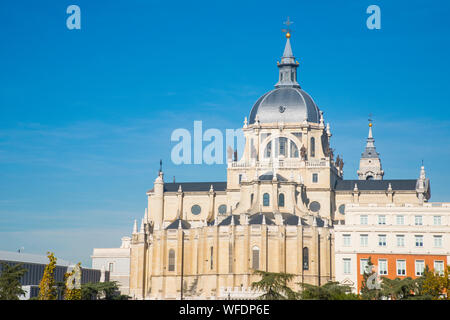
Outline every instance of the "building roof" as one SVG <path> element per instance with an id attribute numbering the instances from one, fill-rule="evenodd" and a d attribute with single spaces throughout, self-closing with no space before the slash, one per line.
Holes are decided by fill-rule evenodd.
<path id="1" fill-rule="evenodd" d="M 409 180 L 337 180 L 335 184 L 335 191 L 352 191 L 355 186 L 355 182 L 359 191 L 376 191 L 387 190 L 391 183 L 392 190 L 403 191 L 416 191 L 416 179 L 411 179 Z"/>
<path id="2" fill-rule="evenodd" d="M 179 189 L 180 185 L 183 192 L 194 192 L 209 191 L 211 187 L 212 184 L 214 191 L 225 191 L 227 186 L 227 182 L 181 182 L 179 183 L 165 183 L 164 186 L 164 191 L 167 192 L 177 192 Z"/>
<path id="3" fill-rule="evenodd" d="M 0 251 L 0 261 L 10 261 L 27 263 L 44 264 L 48 264 L 49 260 L 47 256 L 43 255 L 24 253 L 4 251 Z M 74 263 L 57 258 L 57 265 L 60 266 L 69 266 L 73 264 Z"/>
<path id="4" fill-rule="evenodd" d="M 267 172 L 260 176 L 259 175 L 259 180 L 263 181 L 268 180 L 272 181 L 273 179 L 273 172 Z M 276 176 L 278 181 L 287 181 L 287 179 L 282 176 L 281 175 L 277 173 Z"/>
<path id="5" fill-rule="evenodd" d="M 233 217 L 233 221 L 234 225 L 240 225 L 240 215 L 229 215 L 223 220 L 219 223 L 219 226 L 224 226 L 229 225 L 231 224 L 231 220 Z"/>
<path id="6" fill-rule="evenodd" d="M 250 216 L 249 219 L 248 223 L 251 225 L 259 225 L 263 224 L 263 216 L 265 216 L 265 224 L 268 225 L 275 225 L 275 223 L 271 217 L 272 215 L 273 217 L 273 213 L 269 215 L 270 214 L 264 213 L 257 213 Z"/>
<path id="7" fill-rule="evenodd" d="M 181 228 L 184 229 L 190 229 L 191 227 L 190 223 L 184 220 L 180 219 L 177 219 L 174 221 L 165 228 L 168 229 L 178 229 L 181 222 Z"/>
<path id="8" fill-rule="evenodd" d="M 272 123 L 283 122 L 287 123 L 292 122 L 301 122 L 305 121 L 319 123 L 320 119 L 319 109 L 311 97 L 303 89 L 292 87 L 284 87 L 280 88 L 277 88 L 270 91 L 257 100 L 251 111 L 249 119 L 249 124 L 255 123 L 257 115 L 260 123 Z"/>

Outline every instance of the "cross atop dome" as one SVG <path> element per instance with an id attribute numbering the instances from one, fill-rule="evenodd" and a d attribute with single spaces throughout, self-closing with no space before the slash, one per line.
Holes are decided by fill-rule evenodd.
<path id="1" fill-rule="evenodd" d="M 287 18 L 287 21 L 283 22 L 287 27 L 286 29 L 281 29 L 283 30 L 281 31 L 286 33 L 286 38 L 290 39 L 291 33 L 290 25 L 294 23 L 295 22 L 290 21 L 289 15 Z"/>

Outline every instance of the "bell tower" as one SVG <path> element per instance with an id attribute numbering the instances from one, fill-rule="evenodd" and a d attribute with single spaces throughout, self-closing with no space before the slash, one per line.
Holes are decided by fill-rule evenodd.
<path id="1" fill-rule="evenodd" d="M 383 180 L 384 171 L 382 170 L 381 161 L 379 155 L 376 151 L 374 140 L 372 132 L 372 128 L 373 124 L 371 119 L 369 119 L 369 132 L 365 149 L 361 156 L 359 170 L 357 171 L 359 180 Z"/>

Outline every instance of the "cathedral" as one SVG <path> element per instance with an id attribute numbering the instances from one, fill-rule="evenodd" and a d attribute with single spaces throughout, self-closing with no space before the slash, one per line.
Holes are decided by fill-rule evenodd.
<path id="1" fill-rule="evenodd" d="M 330 125 L 325 123 L 324 115 L 312 98 L 297 81 L 298 63 L 293 54 L 290 41 L 290 34 L 286 32 L 286 42 L 282 58 L 277 64 L 279 76 L 274 88 L 259 98 L 244 121 L 243 130 L 246 142 L 242 156 L 227 159 L 227 182 L 166 182 L 161 169 L 151 190 L 147 191 L 148 205 L 139 228 L 135 220 L 130 245 L 129 295 L 136 299 L 252 299 L 261 294 L 251 289 L 251 284 L 259 279 L 254 270 L 290 273 L 296 275 L 289 285 L 295 290 L 300 290 L 302 283 L 319 285 L 336 280 L 335 267 L 335 226 L 345 224 L 346 205 L 374 203 L 381 205 L 411 203 L 419 205 L 430 198 L 429 180 L 422 174 L 419 179 L 403 180 L 384 180 L 380 157 L 376 150 L 370 122 L 366 147 L 361 156 L 357 180 L 343 180 L 343 159 L 333 154 Z"/>

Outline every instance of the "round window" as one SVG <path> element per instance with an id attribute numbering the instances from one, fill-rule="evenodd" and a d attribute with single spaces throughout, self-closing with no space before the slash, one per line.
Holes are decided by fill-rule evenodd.
<path id="1" fill-rule="evenodd" d="M 320 203 L 316 201 L 312 201 L 314 202 L 311 202 L 309 208 L 310 206 L 310 210 L 314 212 L 318 212 L 320 209 Z"/>
<path id="2" fill-rule="evenodd" d="M 191 208 L 191 210 L 192 214 L 197 215 L 201 213 L 201 207 L 198 205 L 193 205 Z"/>
<path id="3" fill-rule="evenodd" d="M 339 206 L 338 210 L 340 214 L 345 215 L 345 204 L 343 204 Z"/>
<path id="4" fill-rule="evenodd" d="M 224 204 L 223 204 L 219 206 L 218 209 L 219 214 L 226 214 L 227 208 L 228 207 Z"/>

